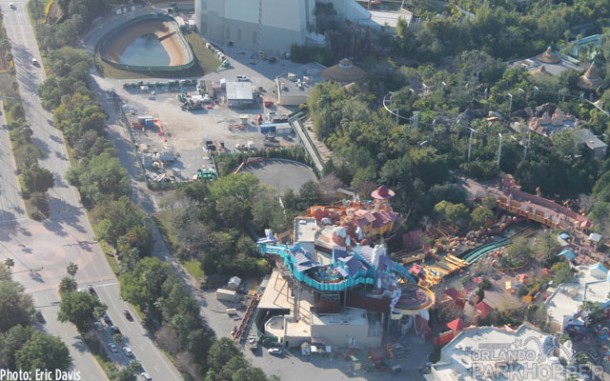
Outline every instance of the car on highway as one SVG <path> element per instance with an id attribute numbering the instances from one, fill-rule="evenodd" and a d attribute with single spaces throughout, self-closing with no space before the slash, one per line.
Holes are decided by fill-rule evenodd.
<path id="1" fill-rule="evenodd" d="M 17 9 L 14 3 L 11 2 L 9 6 L 10 6 L 10 8 L 15 10 L 16 9 Z"/>
<path id="2" fill-rule="evenodd" d="M 31 64 L 37 67 L 39 66 L 39 63 L 37 59 L 36 58 L 32 58 L 31 62 L 33 63 Z"/>
<path id="3" fill-rule="evenodd" d="M 124 311 L 124 316 L 125 316 L 127 320 L 132 321 L 134 320 L 132 316 L 129 311 L 125 310 Z"/>
<path id="4" fill-rule="evenodd" d="M 88 292 L 92 295 L 96 296 L 96 297 L 98 296 L 96 291 L 90 284 L 87 288 Z"/>
<path id="5" fill-rule="evenodd" d="M 132 350 L 128 347 L 126 346 L 122 348 L 123 353 L 128 357 L 134 357 Z"/>
<path id="6" fill-rule="evenodd" d="M 118 348 L 117 345 L 111 342 L 110 341 L 107 345 L 109 350 L 114 353 L 118 352 Z"/>
<path id="7" fill-rule="evenodd" d="M 141 374 L 142 380 L 148 381 L 152 381 L 152 377 L 146 372 L 142 372 Z"/>
<path id="8" fill-rule="evenodd" d="M 282 349 L 275 347 L 271 348 L 269 348 L 268 351 L 269 354 L 272 355 L 279 357 L 283 357 L 283 353 Z"/>
<path id="9" fill-rule="evenodd" d="M 101 323 L 102 322 L 96 321 L 95 320 L 94 325 L 95 329 L 98 331 L 102 331 L 103 327 Z"/>
<path id="10" fill-rule="evenodd" d="M 105 323 L 110 326 L 114 325 L 113 324 L 112 320 L 111 319 L 108 314 L 105 313 L 102 318 Z"/>

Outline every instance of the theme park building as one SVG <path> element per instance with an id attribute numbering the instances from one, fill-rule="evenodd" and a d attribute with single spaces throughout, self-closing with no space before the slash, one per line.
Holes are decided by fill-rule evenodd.
<path id="1" fill-rule="evenodd" d="M 381 345 L 384 333 L 403 333 L 412 328 L 424 336 L 429 335 L 427 310 L 434 304 L 434 294 L 428 289 L 418 285 L 415 279 L 403 265 L 392 260 L 383 244 L 371 245 L 379 239 L 392 233 L 398 214 L 392 210 L 389 200 L 395 193 L 383 186 L 372 192 L 372 201 L 361 202 L 357 200 L 346 201 L 334 206 L 314 206 L 308 209 L 307 216 L 297 217 L 294 222 L 293 245 L 279 244 L 271 231 L 267 231 L 267 236 L 257 242 L 261 255 L 275 257 L 276 268 L 268 281 L 258 305 L 257 327 L 267 335 L 291 347 L 300 346 L 306 342 L 338 347 L 377 347 Z"/>

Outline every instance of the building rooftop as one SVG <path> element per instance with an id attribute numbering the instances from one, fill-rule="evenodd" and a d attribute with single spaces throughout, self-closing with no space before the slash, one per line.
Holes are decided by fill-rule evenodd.
<path id="1" fill-rule="evenodd" d="M 232 100 L 253 101 L 252 83 L 248 82 L 242 82 L 226 81 L 226 91 L 228 100 Z"/>
<path id="2" fill-rule="evenodd" d="M 588 129 L 577 129 L 578 139 L 579 139 L 579 143 L 584 144 L 591 150 L 600 149 L 607 149 L 607 144 L 601 140 Z"/>
<path id="3" fill-rule="evenodd" d="M 608 300 L 608 294 L 610 291 L 610 284 L 606 277 L 602 276 L 608 271 L 600 265 L 596 267 L 578 266 L 577 268 L 578 272 L 575 277 L 574 282 L 561 284 L 555 290 L 549 289 L 552 293 L 545 302 L 551 323 L 555 329 L 560 329 L 566 316 L 572 317 L 577 312 L 579 308 L 585 300 L 600 303 L 606 303 Z"/>
<path id="4" fill-rule="evenodd" d="M 565 345 L 559 344 L 557 338 L 549 335 L 526 323 L 514 330 L 491 327 L 482 327 L 466 328 L 441 350 L 441 357 L 439 362 L 432 365 L 431 374 L 433 380 L 461 380 L 465 381 L 484 380 L 565 380 L 563 369 L 559 362 L 560 358 L 570 360 L 572 353 L 570 341 Z M 546 375 L 543 371 L 550 371 Z"/>
<path id="5" fill-rule="evenodd" d="M 278 98 L 283 94 L 288 95 L 297 94 L 301 94 L 308 97 L 311 91 L 316 84 L 322 81 L 321 74 L 326 67 L 318 63 L 307 63 L 290 72 L 284 73 L 275 78 L 278 91 Z"/>
<path id="6" fill-rule="evenodd" d="M 360 309 L 352 308 L 345 308 L 341 313 L 325 314 L 318 314 L 312 313 L 312 325 L 350 325 L 352 326 L 357 325 L 364 326 L 368 326 L 368 321 L 366 311 Z"/>
<path id="7" fill-rule="evenodd" d="M 294 221 L 294 226 L 295 242 L 315 242 L 318 231 L 318 227 L 316 219 L 312 217 L 297 217 Z"/>

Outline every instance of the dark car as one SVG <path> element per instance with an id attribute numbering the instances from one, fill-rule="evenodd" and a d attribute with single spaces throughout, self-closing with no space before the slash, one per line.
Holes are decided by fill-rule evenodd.
<path id="1" fill-rule="evenodd" d="M 87 288 L 88 292 L 93 295 L 97 297 L 98 296 L 96 291 L 90 284 Z"/>
<path id="2" fill-rule="evenodd" d="M 35 316 L 38 322 L 45 325 L 46 321 L 44 317 L 40 311 L 37 311 L 35 314 Z"/>
<path id="3" fill-rule="evenodd" d="M 125 316 L 127 320 L 132 321 L 134 320 L 132 316 L 129 311 L 125 310 L 124 311 L 124 316 Z"/>
<path id="4" fill-rule="evenodd" d="M 104 314 L 102 318 L 103 318 L 104 321 L 107 325 L 112 326 L 113 324 L 113 323 L 109 316 L 107 315 L 109 314 Z"/>
<path id="5" fill-rule="evenodd" d="M 121 332 L 120 330 L 116 325 L 115 327 L 114 325 L 110 327 L 111 332 L 114 334 L 119 334 L 120 336 Z"/>

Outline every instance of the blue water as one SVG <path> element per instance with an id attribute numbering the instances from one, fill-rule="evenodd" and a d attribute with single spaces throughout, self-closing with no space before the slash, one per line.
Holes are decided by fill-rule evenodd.
<path id="1" fill-rule="evenodd" d="M 134 40 L 132 44 L 127 47 L 120 58 L 119 63 L 127 65 L 142 66 L 167 66 L 170 62 L 170 57 L 154 34 L 145 34 Z"/>

